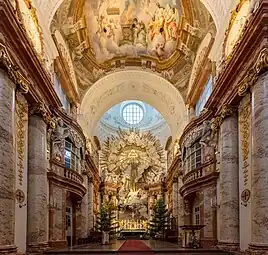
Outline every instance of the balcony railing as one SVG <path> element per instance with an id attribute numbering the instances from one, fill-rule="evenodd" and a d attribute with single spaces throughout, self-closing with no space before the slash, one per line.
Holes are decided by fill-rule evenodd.
<path id="1" fill-rule="evenodd" d="M 185 184 L 192 181 L 197 179 L 203 177 L 203 168 L 201 167 L 196 169 L 195 169 L 186 174 L 183 178 L 183 183 Z"/>
<path id="2" fill-rule="evenodd" d="M 81 184 L 83 184 L 83 177 L 78 173 L 70 169 L 66 168 L 64 170 L 64 177 L 73 181 L 77 182 Z"/>

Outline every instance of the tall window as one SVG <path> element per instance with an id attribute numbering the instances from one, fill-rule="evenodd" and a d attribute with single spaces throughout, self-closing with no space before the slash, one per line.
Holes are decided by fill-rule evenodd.
<path id="1" fill-rule="evenodd" d="M 186 149 L 186 153 L 184 157 L 184 164 L 186 172 L 188 172 L 197 168 L 201 166 L 201 146 L 198 140 L 197 142 L 193 144 L 193 145 Z"/>
<path id="2" fill-rule="evenodd" d="M 196 115 L 199 116 L 202 110 L 203 110 L 206 103 L 212 92 L 212 77 L 211 75 L 206 85 L 205 86 L 203 91 L 198 101 L 197 100 L 195 111 L 196 109 Z"/>
<path id="3" fill-rule="evenodd" d="M 63 106 L 63 107 L 67 113 L 70 113 L 70 103 L 67 98 L 65 92 L 61 86 L 59 79 L 57 76 L 58 75 L 55 75 L 55 79 L 54 86 L 56 92 Z"/>
<path id="4" fill-rule="evenodd" d="M 123 108 L 122 113 L 123 119 L 129 124 L 137 124 L 141 122 L 144 116 L 144 112 L 142 107 L 139 104 L 135 103 L 129 103 Z"/>
<path id="5" fill-rule="evenodd" d="M 75 146 L 68 138 L 65 141 L 65 167 L 71 169 L 75 171 L 79 171 L 79 167 L 81 156 L 80 149 L 76 147 Z"/>
<path id="6" fill-rule="evenodd" d="M 193 216 L 193 220 L 195 225 L 200 225 L 200 207 L 199 206 L 195 206 L 193 209 L 194 211 Z"/>

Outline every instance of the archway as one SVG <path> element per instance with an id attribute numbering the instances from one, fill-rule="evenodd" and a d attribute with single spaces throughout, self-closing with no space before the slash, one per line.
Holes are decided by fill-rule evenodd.
<path id="1" fill-rule="evenodd" d="M 110 74 L 99 80 L 90 88 L 84 97 L 81 104 L 80 109 L 79 123 L 87 134 L 90 136 L 93 132 L 94 128 L 96 124 L 106 111 L 116 104 L 126 100 L 141 100 L 151 105 L 160 112 L 168 123 L 173 137 L 178 137 L 187 123 L 187 111 L 182 97 L 179 92 L 175 89 L 173 85 L 163 78 L 153 73 L 136 70 L 126 70 Z"/>

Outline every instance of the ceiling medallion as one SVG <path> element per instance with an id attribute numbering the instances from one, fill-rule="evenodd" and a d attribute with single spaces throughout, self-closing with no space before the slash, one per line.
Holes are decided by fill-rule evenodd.
<path id="1" fill-rule="evenodd" d="M 23 23 L 24 28 L 29 39 L 32 45 L 35 50 L 39 55 L 41 58 L 43 55 L 43 48 L 42 33 L 41 28 L 39 24 L 37 15 L 36 10 L 33 6 L 31 0 L 17 0 L 17 9 L 19 16 Z"/>

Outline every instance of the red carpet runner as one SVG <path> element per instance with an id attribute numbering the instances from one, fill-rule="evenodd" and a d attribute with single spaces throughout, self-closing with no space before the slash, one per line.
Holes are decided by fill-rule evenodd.
<path id="1" fill-rule="evenodd" d="M 126 240 L 122 246 L 121 246 L 119 250 L 118 250 L 120 255 L 138 254 L 143 254 L 142 252 L 146 252 L 144 254 L 149 255 L 153 255 L 155 254 L 150 247 L 149 247 L 143 242 L 139 240 Z M 152 252 L 149 252 L 150 251 Z"/>

